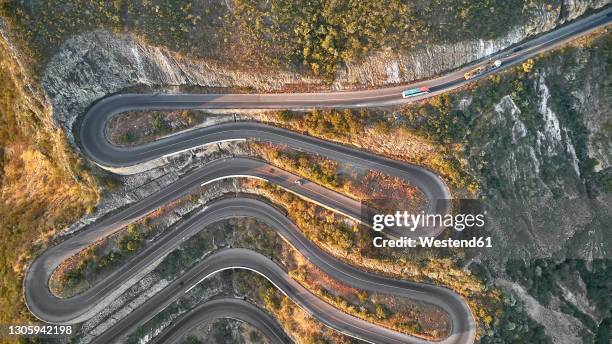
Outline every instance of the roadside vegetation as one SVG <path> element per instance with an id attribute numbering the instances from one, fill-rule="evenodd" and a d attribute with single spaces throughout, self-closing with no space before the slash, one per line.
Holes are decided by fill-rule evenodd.
<path id="1" fill-rule="evenodd" d="M 259 42 L 257 52 L 267 54 L 276 65 L 301 65 L 314 74 L 330 78 L 347 63 L 357 61 L 370 54 L 384 49 L 396 52 L 407 51 L 416 46 L 469 39 L 484 39 L 495 38 L 507 32 L 508 28 L 525 23 L 528 19 L 524 11 L 524 1 L 454 1 L 440 0 L 433 2 L 407 2 L 396 0 L 374 2 L 353 0 L 339 1 L 311 1 L 304 3 L 282 0 L 263 2 L 248 0 L 234 1 L 234 14 L 237 20 L 240 34 L 246 42 Z M 541 6 L 540 1 L 533 1 L 527 6 Z"/>
<path id="2" fill-rule="evenodd" d="M 502 301 L 500 291 L 486 286 L 481 279 L 460 268 L 465 261 L 466 252 L 462 250 L 401 250 L 386 248 L 376 248 L 372 246 L 373 231 L 367 228 L 363 228 L 328 210 L 303 200 L 297 196 L 270 184 L 257 181 L 246 181 L 260 194 L 285 208 L 289 218 L 301 229 L 305 236 L 327 251 L 350 264 L 378 273 L 392 277 L 441 285 L 451 288 L 464 297 L 467 301 L 481 327 L 479 329 L 481 334 L 492 328 L 502 313 Z"/>
<path id="3" fill-rule="evenodd" d="M 278 264 L 288 270 L 290 275 L 302 282 L 305 287 L 342 311 L 370 320 L 387 327 L 408 333 L 430 336 L 443 334 L 446 330 L 445 314 L 432 306 L 381 294 L 368 294 L 342 285 L 319 271 L 310 267 L 306 267 L 304 258 L 283 241 L 281 237 L 266 226 L 253 219 L 232 219 L 215 224 L 203 230 L 182 244 L 180 248 L 169 254 L 153 273 L 168 280 L 174 279 L 199 261 L 220 248 L 231 246 L 249 248 L 268 256 Z M 340 343 L 349 342 L 340 334 L 322 325 L 295 304 L 264 278 L 249 271 L 237 270 L 220 273 L 194 288 L 184 300 L 178 301 L 130 336 L 129 342 L 134 342 L 151 331 L 175 314 L 188 310 L 206 299 L 221 295 L 244 297 L 272 313 L 285 329 L 299 343 L 311 343 L 314 338 L 321 338 L 327 342 Z M 304 280 L 310 274 L 322 283 L 311 283 Z M 220 288 L 215 280 L 225 285 L 231 284 L 232 288 Z M 320 284 L 327 281 L 324 287 Z"/>
<path id="4" fill-rule="evenodd" d="M 129 224 L 112 235 L 98 241 L 63 263 L 54 271 L 51 277 L 49 286 L 52 292 L 62 297 L 70 297 L 82 292 L 124 264 L 129 264 L 130 258 L 145 248 L 157 238 L 174 229 L 181 221 L 176 215 L 182 213 L 181 217 L 187 217 L 192 216 L 201 210 L 203 200 L 219 194 L 208 192 L 204 189 L 193 192 L 184 197 L 167 204 L 157 209 L 136 222 Z M 231 182 L 219 180 L 216 184 L 218 190 L 228 189 Z M 202 248 L 195 247 L 193 254 L 198 255 Z"/>
<path id="5" fill-rule="evenodd" d="M 395 108 L 388 110 L 318 109 L 302 112 L 285 110 L 250 114 L 240 114 L 240 119 L 250 119 L 283 127 L 314 136 L 367 150 L 393 158 L 424 166 L 443 176 L 452 187 L 458 189 L 465 189 L 472 194 L 479 188 L 472 176 L 466 172 L 466 161 L 461 159 L 462 135 L 467 129 L 468 118 L 452 106 L 457 99 L 446 96 L 435 97 L 412 107 Z M 132 145 L 153 140 L 161 136 L 208 122 L 212 124 L 232 120 L 232 116 L 226 115 L 198 117 L 190 114 L 172 113 L 154 111 L 122 114 L 116 117 L 106 130 L 113 143 L 121 145 Z M 330 162 L 323 164 L 326 166 L 303 165 L 309 163 L 308 154 L 300 153 L 282 154 L 285 149 L 275 148 L 267 144 L 251 142 L 254 153 L 280 166 L 299 172 L 306 177 L 332 188 L 354 183 L 339 179 L 339 175 L 329 174 Z M 346 188 L 355 190 L 353 195 L 373 192 L 362 184 L 356 184 Z M 394 185 L 399 187 L 402 181 L 385 178 L 390 190 Z M 383 180 L 374 170 L 370 175 L 359 177 Z"/>
<path id="6" fill-rule="evenodd" d="M 360 168 L 354 165 L 331 160 L 319 155 L 314 155 L 291 149 L 285 146 L 256 141 L 248 143 L 253 154 L 260 157 L 274 165 L 308 179 L 316 183 L 358 200 L 367 201 L 371 199 L 382 198 L 405 199 L 410 200 L 411 204 L 414 204 L 415 210 L 420 207 L 424 207 L 427 201 L 420 190 L 401 178 L 389 176 L 379 171 Z"/>
<path id="7" fill-rule="evenodd" d="M 247 271 L 234 271 L 235 276 L 236 289 L 239 294 L 247 296 L 247 299 L 256 300 L 261 307 L 271 313 L 296 343 L 310 344 L 311 343 L 334 343 L 345 344 L 354 343 L 353 339 L 338 332 L 322 324 L 292 301 L 292 300 L 283 294 L 264 278 L 258 275 L 254 275 Z"/>
<path id="8" fill-rule="evenodd" d="M 359 110 L 315 110 L 304 113 L 287 111 L 271 112 L 261 115 L 260 119 L 313 135 L 359 146 L 373 147 L 382 153 L 407 154 L 409 161 L 416 161 L 435 170 L 431 155 L 425 159 L 425 151 L 398 150 L 397 142 L 412 140 L 446 152 L 453 162 L 444 175 L 455 187 L 512 197 L 516 189 L 490 167 L 504 165 L 499 161 L 489 159 L 507 159 L 511 140 L 496 130 L 492 121 L 483 121 L 482 114 L 495 112 L 500 99 L 509 95 L 521 111 L 522 119 L 530 131 L 541 127 L 535 112 L 538 105 L 537 74 L 546 66 L 561 62 L 566 69 L 574 65 L 572 57 L 578 49 L 571 46 L 560 51 L 531 60 L 512 70 L 486 79 L 468 88 L 446 95 L 435 97 L 417 104 L 369 113 Z M 512 295 L 506 295 L 494 288 L 486 267 L 474 267 L 472 277 L 460 268 L 466 253 L 461 253 L 450 258 L 442 255 L 396 257 L 393 252 L 383 252 L 371 249 L 371 232 L 362 230 L 334 214 L 306 202 L 291 194 L 269 185 L 256 183 L 253 188 L 286 208 L 289 215 L 310 239 L 336 255 L 366 268 L 405 278 L 442 284 L 451 287 L 468 299 L 481 326 L 482 341 L 488 343 L 500 341 L 511 343 L 526 337 L 538 342 L 549 341 L 540 325 L 528 318 L 523 305 Z M 338 165 L 320 158 L 264 144 L 258 143 L 254 146 L 267 160 L 329 187 L 345 187 L 348 179 L 343 177 Z M 579 120 L 581 116 L 564 101 L 572 95 L 561 93 L 550 98 L 551 106 L 558 114 L 562 123 L 572 128 L 569 134 L 575 147 L 581 175 L 600 192 L 606 188 L 599 183 L 606 171 L 595 171 L 596 162 L 587 157 L 587 132 Z M 609 36 L 588 42 L 588 52 L 609 54 Z M 551 170 L 543 175 L 559 178 L 572 169 L 571 165 L 556 161 L 565 170 Z M 469 155 L 473 147 L 490 147 L 484 155 Z M 381 140 L 385 137 L 395 137 L 394 142 L 388 144 Z M 607 326 L 605 320 L 602 327 L 590 327 L 603 333 Z M 559 84 L 554 87 L 555 92 L 562 92 L 564 88 Z M 565 309 L 572 314 L 580 314 L 569 306 Z M 605 140 L 607 133 L 599 133 L 599 140 Z M 556 164 L 548 163 L 543 168 L 553 168 Z M 485 145 L 485 142 L 497 142 L 501 145 Z M 181 270 L 177 266 L 170 271 Z M 447 171 L 458 171 L 455 175 Z M 605 334 L 597 334 L 601 339 Z M 449 272 L 441 275 L 440 271 Z"/>
<path id="9" fill-rule="evenodd" d="M 49 282 L 49 287 L 53 293 L 61 297 L 71 297 L 87 289 L 93 284 L 115 268 L 125 263 L 129 257 L 142 247 L 146 240 L 154 235 L 158 229 L 150 225 L 151 217 L 147 217 L 142 221 L 128 225 L 123 231 L 99 241 L 62 263 L 53 273 Z"/>
<path id="10" fill-rule="evenodd" d="M 115 145 L 124 146 L 133 146 L 153 141 L 160 138 L 195 126 L 208 120 L 215 121 L 229 120 L 230 118 L 226 116 L 211 116 L 201 111 L 193 110 L 181 110 L 177 111 L 130 111 L 119 115 L 112 118 L 105 129 L 108 140 Z"/>
<path id="11" fill-rule="evenodd" d="M 463 142 L 460 138 L 468 120 L 451 107 L 453 99 L 448 95 L 440 95 L 414 105 L 383 110 L 377 109 L 315 109 L 307 112 L 281 111 L 262 114 L 261 119 L 287 128 L 340 143 L 351 145 L 393 158 L 424 166 L 444 177 L 451 186 L 458 189 L 465 189 L 473 193 L 478 189 L 476 182 L 464 169 L 466 161 L 461 159 L 460 154 Z"/>
<path id="12" fill-rule="evenodd" d="M 61 131 L 52 125 L 50 107 L 23 65 L 26 61 L 17 61 L 11 49 L 4 40 L 0 38 L 0 141 L 0 226 L 2 233 L 0 244 L 0 324 L 22 324 L 33 320 L 23 301 L 22 292 L 22 280 L 25 268 L 37 251 L 45 247 L 54 234 L 68 226 L 94 207 L 99 197 L 96 180 L 83 169 L 83 164 L 71 151 Z"/>
<path id="13" fill-rule="evenodd" d="M 439 340 L 446 337 L 451 327 L 448 316 L 443 310 L 435 306 L 413 300 L 395 297 L 377 293 L 371 293 L 353 288 L 331 278 L 301 257 L 296 257 L 297 266 L 289 272 L 290 276 L 325 301 L 344 312 L 378 325 L 411 335 L 432 340 Z"/>
<path id="14" fill-rule="evenodd" d="M 334 189 L 340 189 L 345 185 L 345 181 L 339 169 L 339 163 L 335 161 L 316 155 L 317 156 L 265 143 L 254 142 L 252 148 L 255 154 L 259 154 L 267 160 L 280 167 L 288 171 L 295 172 L 324 186 Z"/>
<path id="15" fill-rule="evenodd" d="M 610 341 L 610 306 L 608 302 L 612 278 L 609 259 L 580 259 L 583 255 L 591 256 L 583 250 L 591 245 L 609 250 L 609 225 L 610 167 L 606 166 L 612 134 L 609 123 L 612 50 L 612 37 L 608 29 L 526 62 L 511 71 L 491 77 L 464 93 L 471 101 L 463 110 L 469 119 L 466 135 L 466 153 L 476 177 L 480 181 L 482 193 L 493 199 L 503 199 L 506 206 L 496 209 L 498 215 L 513 211 L 512 204 L 528 202 L 538 205 L 532 210 L 519 208 L 526 218 L 533 216 L 536 222 L 544 202 L 546 206 L 544 213 L 550 217 L 563 216 L 563 210 L 556 209 L 554 200 L 572 199 L 571 207 L 589 215 L 587 224 L 570 223 L 569 227 L 581 228 L 565 243 L 561 252 L 551 254 L 556 258 L 532 258 L 524 253 L 532 243 L 533 238 L 555 236 L 558 224 L 540 224 L 531 229 L 535 236 L 523 232 L 506 239 L 508 243 L 499 248 L 510 252 L 523 251 L 518 254 L 491 255 L 490 259 L 501 263 L 501 267 L 483 265 L 472 270 L 490 284 L 495 278 L 507 274 L 508 278 L 521 286 L 544 307 L 566 314 L 578 320 L 584 326 L 575 330 L 576 335 L 585 343 L 605 343 Z M 525 307 L 515 294 L 504 297 L 506 306 L 498 325 L 482 339 L 482 343 L 551 342 L 550 333 L 556 329 L 547 328 L 546 335 L 541 325 L 527 317 Z M 523 175 L 521 171 L 510 173 L 505 163 L 511 155 L 516 164 L 533 164 L 534 156 L 521 156 L 522 146 L 537 147 L 544 144 L 545 133 L 552 128 L 545 109 L 551 110 L 559 128 L 573 148 L 567 149 L 548 146 L 553 153 L 543 154 L 536 162 L 539 170 Z M 520 121 L 523 125 L 520 131 L 502 130 L 504 119 L 495 118 L 496 107 L 504 97 L 516 116 L 515 122 Z M 518 220 L 504 223 L 504 228 L 519 228 L 531 225 Z M 543 110 L 542 102 L 543 92 L 542 81 L 550 93 Z M 531 253 L 536 257 L 549 255 L 536 250 Z M 584 101 L 583 96 L 596 102 Z"/>
<path id="16" fill-rule="evenodd" d="M 36 55 L 44 60 L 52 56 L 63 42 L 71 36 L 98 29 L 104 29 L 119 33 L 130 32 L 140 35 L 152 44 L 161 45 L 178 52 L 200 58 L 205 58 L 238 68 L 269 70 L 270 67 L 303 71 L 329 79 L 347 63 L 357 61 L 377 51 L 403 52 L 425 44 L 446 43 L 469 39 L 492 39 L 508 33 L 511 28 L 527 23 L 545 4 L 548 11 L 559 10 L 560 2 L 539 0 L 527 2 L 520 0 L 455 1 L 446 0 L 406 2 L 397 0 L 379 2 L 350 0 L 297 2 L 284 0 L 257 1 L 249 0 L 236 0 L 229 2 L 218 0 L 173 1 L 157 0 L 139 2 L 127 1 L 101 1 L 81 0 L 68 3 L 60 1 L 25 2 L 13 0 L 3 0 L 0 4 L 1 12 L 35 49 Z"/>

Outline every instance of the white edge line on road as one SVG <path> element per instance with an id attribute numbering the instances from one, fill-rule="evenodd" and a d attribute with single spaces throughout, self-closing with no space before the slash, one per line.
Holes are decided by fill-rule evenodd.
<path id="1" fill-rule="evenodd" d="M 247 178 L 260 180 L 264 181 L 269 182 L 268 180 L 262 177 L 250 175 L 240 174 L 236 174 L 234 175 L 230 175 L 218 177 L 205 182 L 201 184 L 201 186 L 205 186 L 213 182 L 226 179 L 235 178 Z"/>
<path id="2" fill-rule="evenodd" d="M 271 283 L 280 291 L 286 296 L 289 297 L 283 290 L 282 288 L 281 288 L 268 277 L 266 275 L 255 269 L 242 266 L 229 266 L 231 267 L 227 267 L 216 270 L 210 273 L 201 279 L 189 288 L 183 293 L 187 294 L 188 293 L 199 284 L 210 277 L 211 276 L 218 273 L 222 271 L 233 269 L 242 269 L 251 271 L 256 273 L 260 275 L 265 278 Z"/>
<path id="3" fill-rule="evenodd" d="M 219 269 L 212 272 L 202 278 L 183 293 L 187 294 L 188 293 L 199 284 L 213 275 L 218 273 L 222 271 L 234 269 L 242 269 L 254 272 L 263 277 L 276 287 L 281 293 L 290 299 L 294 302 L 297 303 L 295 300 L 285 293 L 286 292 L 275 283 L 269 277 L 257 270 L 252 268 L 241 266 L 230 266 L 223 268 Z M 376 344 L 368 340 L 355 336 L 354 334 L 348 333 L 343 330 L 335 328 L 328 324 L 327 325 L 324 321 L 320 321 L 323 325 L 333 330 L 341 333 L 350 337 L 370 343 Z M 298 306 L 307 312 L 307 313 L 316 318 L 317 317 L 307 309 L 302 306 L 298 304 Z M 351 316 L 356 317 L 347 313 L 343 313 Z M 296 281 L 300 286 L 302 285 Z M 364 320 L 357 317 L 357 319 Z"/>
<path id="4" fill-rule="evenodd" d="M 331 206 L 326 205 L 294 190 L 288 188 L 278 184 L 274 184 L 279 187 L 291 193 L 296 195 L 305 200 L 316 204 L 331 211 L 344 216 L 352 220 L 362 224 L 368 224 L 363 222 L 363 220 L 350 215 L 340 210 L 336 209 Z M 270 181 L 262 177 L 252 175 L 238 174 L 230 175 L 218 177 L 205 182 L 200 185 L 205 186 L 216 181 L 233 178 L 247 178 L 260 180 L 271 183 Z M 315 190 L 309 190 L 314 191 Z"/>
<path id="5" fill-rule="evenodd" d="M 246 142 L 247 139 L 243 138 L 239 138 L 235 139 L 227 139 L 209 142 L 205 143 L 201 145 L 195 146 L 181 150 L 164 155 L 160 158 L 165 158 L 185 152 L 190 150 L 209 145 L 218 144 L 228 142 Z"/>

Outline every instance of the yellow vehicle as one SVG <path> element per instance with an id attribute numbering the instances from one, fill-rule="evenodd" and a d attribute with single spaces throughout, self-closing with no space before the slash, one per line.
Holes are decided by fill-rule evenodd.
<path id="1" fill-rule="evenodd" d="M 496 60 L 492 63 L 490 63 L 486 65 L 478 67 L 465 73 L 464 76 L 465 80 L 468 80 L 473 78 L 490 70 L 500 67 L 502 63 L 501 60 Z"/>
<path id="2" fill-rule="evenodd" d="M 477 68 L 469 71 L 464 74 L 465 81 L 473 78 L 483 73 L 487 70 L 486 66 L 481 66 Z"/>

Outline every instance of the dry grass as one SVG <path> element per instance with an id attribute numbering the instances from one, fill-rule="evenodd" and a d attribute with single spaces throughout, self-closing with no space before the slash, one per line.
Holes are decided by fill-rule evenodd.
<path id="1" fill-rule="evenodd" d="M 21 288 L 24 271 L 36 251 L 44 247 L 54 234 L 93 208 L 100 196 L 95 179 L 82 169 L 80 161 L 71 152 L 61 130 L 51 125 L 51 109 L 35 80 L 30 78 L 27 70 L 21 63 L 21 56 L 17 57 L 12 49 L 4 40 L 0 39 L 0 133 L 0 231 L 2 238 L 0 242 L 0 323 L 16 323 L 33 320 L 24 304 Z"/>

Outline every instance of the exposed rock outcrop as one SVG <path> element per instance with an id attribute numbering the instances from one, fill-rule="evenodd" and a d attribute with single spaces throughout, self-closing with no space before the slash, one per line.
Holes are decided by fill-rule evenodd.
<path id="1" fill-rule="evenodd" d="M 123 34 L 118 35 L 103 31 L 96 31 L 75 37 L 67 41 L 46 67 L 43 80 L 44 87 L 54 107 L 54 119 L 70 132 L 77 116 L 83 113 L 92 102 L 105 96 L 136 85 L 196 85 L 208 87 L 248 87 L 263 91 L 278 90 L 293 84 L 320 84 L 321 80 L 300 75 L 292 72 L 252 73 L 233 71 L 211 62 L 192 60 L 163 48 L 150 46 L 134 36 Z M 407 54 L 391 53 L 384 51 L 376 53 L 361 62 L 349 64 L 344 72 L 338 75 L 333 88 L 362 87 L 398 83 L 432 76 L 488 55 L 529 37 L 552 29 L 583 14 L 589 9 L 603 7 L 609 0 L 580 1 L 576 0 L 566 0 L 563 6 L 550 10 L 543 7 L 528 15 L 535 19 L 527 25 L 512 28 L 507 35 L 495 40 L 479 40 L 424 47 Z"/>
<path id="2" fill-rule="evenodd" d="M 430 77 L 443 71 L 455 68 L 502 50 L 527 38 L 553 29 L 584 14 L 589 9 L 600 8 L 611 2 L 608 0 L 566 0 L 563 5 L 550 9 L 543 5 L 539 8 L 529 9 L 530 13 L 524 13 L 533 19 L 526 25 L 513 27 L 505 36 L 492 40 L 474 40 L 450 44 L 434 45 L 426 45 L 407 54 L 401 54 L 385 51 L 379 52 L 367 58 L 363 62 L 350 64 L 345 74 L 338 78 L 336 85 L 340 89 L 346 84 L 369 85 L 376 85 L 405 82 Z"/>
<path id="3" fill-rule="evenodd" d="M 589 191 L 593 171 L 609 168 L 612 157 L 609 114 L 612 109 L 606 89 L 608 83 L 606 73 L 605 48 L 600 47 L 596 49 L 579 48 L 560 55 L 527 77 L 528 96 L 507 95 L 497 100 L 492 110 L 481 114 L 472 129 L 473 135 L 467 139 L 473 168 L 480 171 L 484 192 L 494 206 L 493 226 L 497 228 L 494 232 L 499 250 L 508 250 L 504 255 L 497 251 L 491 253 L 493 261 L 508 258 L 521 260 L 544 257 L 592 259 L 609 257 L 612 246 L 606 235 L 605 215 L 612 207 L 609 193 Z M 591 172 L 590 164 L 597 164 Z"/>

